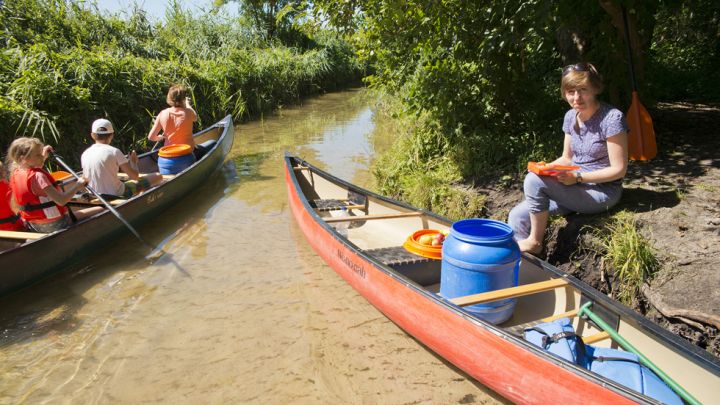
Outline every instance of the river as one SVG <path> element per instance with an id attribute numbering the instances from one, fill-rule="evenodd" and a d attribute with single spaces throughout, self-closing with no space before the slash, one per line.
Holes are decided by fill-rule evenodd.
<path id="1" fill-rule="evenodd" d="M 441 359 L 393 324 L 342 280 L 310 249 L 288 210 L 282 159 L 287 150 L 351 182 L 372 188 L 369 164 L 396 138 L 391 124 L 376 117 L 362 89 L 323 95 L 238 127 L 231 157 L 218 175 L 162 215 L 138 228 L 144 239 L 161 246 L 167 254 L 152 264 L 145 259 L 146 248 L 127 234 L 62 274 L 0 300 L 0 355 L 3 378 L 0 382 L 0 403 L 133 403 L 452 404 L 497 403 L 503 399 Z"/>

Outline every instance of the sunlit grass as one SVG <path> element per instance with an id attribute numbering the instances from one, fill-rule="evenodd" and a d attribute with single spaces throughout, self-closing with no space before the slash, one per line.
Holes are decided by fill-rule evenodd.
<path id="1" fill-rule="evenodd" d="M 622 302 L 630 305 L 639 294 L 643 283 L 653 278 L 660 268 L 660 263 L 650 241 L 639 232 L 637 221 L 631 212 L 621 211 L 612 216 L 606 226 L 596 229 L 595 234 L 604 251 L 603 260 L 603 265 L 610 268 L 620 283 L 620 290 L 617 294 L 617 298 Z"/>

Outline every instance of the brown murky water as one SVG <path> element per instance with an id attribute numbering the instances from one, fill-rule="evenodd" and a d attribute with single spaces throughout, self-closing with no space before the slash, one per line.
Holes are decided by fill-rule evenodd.
<path id="1" fill-rule="evenodd" d="M 339 278 L 310 248 L 288 212 L 282 158 L 286 149 L 351 181 L 369 186 L 368 164 L 395 138 L 390 125 L 376 120 L 361 90 L 325 95 L 256 122 L 238 126 L 232 157 L 221 173 L 161 217 L 138 228 L 145 239 L 161 245 L 169 253 L 153 265 L 144 260 L 145 248 L 129 236 L 118 240 L 64 274 L 0 300 L 0 360 L 3 376 L 0 382 L 0 403 L 148 403 L 449 404 L 496 403 L 501 399 L 406 335 Z"/>

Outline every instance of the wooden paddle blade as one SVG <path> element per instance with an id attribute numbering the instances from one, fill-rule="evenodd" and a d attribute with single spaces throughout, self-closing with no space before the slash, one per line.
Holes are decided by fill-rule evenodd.
<path id="1" fill-rule="evenodd" d="M 637 92 L 633 90 L 631 104 L 627 114 L 627 118 L 629 127 L 628 141 L 629 157 L 632 160 L 649 160 L 655 157 L 657 153 L 655 134 L 651 117 L 645 108 L 640 102 Z"/>

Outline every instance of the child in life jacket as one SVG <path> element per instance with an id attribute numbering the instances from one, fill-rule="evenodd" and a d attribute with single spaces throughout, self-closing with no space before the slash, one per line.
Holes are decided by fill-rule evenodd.
<path id="1" fill-rule="evenodd" d="M 22 231 L 26 229 L 19 215 L 11 208 L 12 193 L 2 162 L 0 162 L 0 230 L 11 231 Z"/>
<path id="2" fill-rule="evenodd" d="M 66 205 L 78 190 L 83 189 L 87 183 L 86 179 L 82 178 L 69 186 L 67 190 L 63 190 L 56 186 L 53 178 L 43 167 L 44 163 L 52 149 L 49 145 L 45 145 L 36 138 L 21 137 L 13 141 L 8 150 L 7 157 L 11 164 L 11 176 L 10 185 L 22 218 L 31 230 L 48 233 L 62 229 L 72 224 Z M 103 210 L 99 206 L 87 209 L 72 211 L 78 219 L 83 219 Z"/>
<path id="3" fill-rule="evenodd" d="M 127 157 L 117 148 L 110 145 L 114 137 L 114 129 L 111 122 L 106 119 L 98 119 L 93 122 L 90 134 L 95 143 L 83 152 L 81 159 L 83 174 L 89 181 L 89 185 L 98 193 L 116 197 L 129 198 L 162 182 L 162 175 L 158 173 L 145 174 L 141 176 L 138 170 L 138 155 L 132 150 Z M 120 169 L 127 174 L 130 180 L 123 182 L 117 177 Z"/>

